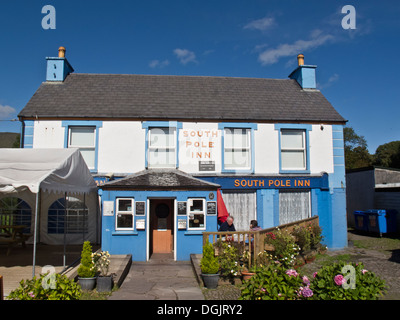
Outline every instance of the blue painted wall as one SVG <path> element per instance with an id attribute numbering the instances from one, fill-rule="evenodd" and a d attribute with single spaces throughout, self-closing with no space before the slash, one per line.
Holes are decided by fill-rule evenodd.
<path id="1" fill-rule="evenodd" d="M 147 199 L 173 198 L 177 201 L 186 201 L 190 198 L 202 198 L 208 201 L 216 201 L 217 198 L 216 191 L 128 191 L 106 190 L 101 190 L 101 201 L 114 201 L 114 216 L 102 216 L 102 241 L 101 245 L 102 249 L 108 251 L 112 254 L 132 254 L 133 261 L 146 261 L 146 257 L 148 248 L 147 241 L 147 219 L 149 219 L 147 208 Z M 187 215 L 175 215 L 174 225 L 176 241 L 176 260 L 190 260 L 190 254 L 197 253 L 202 253 L 202 231 L 217 231 L 217 214 L 214 215 L 206 215 L 206 230 L 200 230 L 196 231 L 184 229 L 185 230 L 178 230 L 177 225 L 177 220 L 187 219 Z M 134 198 L 135 201 L 146 201 L 145 216 L 135 216 L 134 230 L 130 231 L 115 231 L 115 205 L 117 197 L 127 197 Z M 136 230 L 136 219 L 144 219 L 146 222 L 146 230 Z M 209 198 L 211 192 L 215 196 L 211 199 Z"/>

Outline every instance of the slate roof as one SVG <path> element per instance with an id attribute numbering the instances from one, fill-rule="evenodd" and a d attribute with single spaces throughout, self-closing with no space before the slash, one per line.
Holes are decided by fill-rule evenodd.
<path id="1" fill-rule="evenodd" d="M 186 190 L 190 189 L 195 190 L 215 190 L 221 187 L 217 184 L 205 181 L 194 177 L 184 172 L 177 169 L 147 169 L 134 174 L 133 174 L 121 179 L 110 181 L 101 186 L 102 189 L 117 189 L 124 188 L 122 189 L 151 190 Z"/>
<path id="2" fill-rule="evenodd" d="M 319 90 L 303 90 L 294 79 L 239 78 L 227 77 L 193 76 L 138 75 L 108 74 L 85 74 L 73 73 L 68 75 L 64 82 L 43 82 L 18 116 L 21 118 L 34 118 L 38 117 L 55 118 L 88 118 L 92 119 L 101 118 L 126 118 L 146 120 L 181 120 L 246 121 L 293 121 L 342 122 L 346 121 L 331 105 Z"/>

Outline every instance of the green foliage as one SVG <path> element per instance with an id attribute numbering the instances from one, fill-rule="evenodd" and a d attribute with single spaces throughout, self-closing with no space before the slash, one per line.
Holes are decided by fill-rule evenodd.
<path id="1" fill-rule="evenodd" d="M 295 226 L 291 234 L 294 236 L 296 244 L 300 247 L 300 252 L 303 254 L 308 251 L 312 250 L 316 250 L 320 248 L 322 239 L 322 230 L 320 226 L 312 223 L 308 223 L 307 225 L 301 225 Z"/>
<path id="2" fill-rule="evenodd" d="M 8 297 L 9 300 L 79 300 L 81 296 L 81 288 L 77 283 L 69 279 L 64 275 L 55 274 L 51 275 L 46 274 L 42 274 L 39 279 L 35 276 L 32 280 L 22 280 L 19 287 L 11 292 Z"/>
<path id="3" fill-rule="evenodd" d="M 218 259 L 215 255 L 213 245 L 207 241 L 207 242 L 203 247 L 203 255 L 200 262 L 201 270 L 203 274 L 214 274 L 218 273 L 219 269 L 219 266 Z"/>
<path id="4" fill-rule="evenodd" d="M 221 271 L 221 275 L 228 277 L 229 276 L 237 276 L 240 270 L 240 257 L 238 249 L 233 245 L 229 243 L 225 242 L 221 242 L 220 247 L 218 259 Z"/>
<path id="5" fill-rule="evenodd" d="M 301 293 L 306 285 L 303 279 L 297 272 L 291 269 L 287 270 L 282 264 L 269 264 L 269 265 L 258 268 L 255 275 L 250 279 L 244 282 L 241 288 L 241 295 L 240 300 L 292 300 L 303 299 L 304 297 Z"/>
<path id="6" fill-rule="evenodd" d="M 290 233 L 285 230 L 281 230 L 277 228 L 274 232 L 268 234 L 266 238 L 266 243 L 273 245 L 275 249 L 274 254 L 275 255 L 274 259 L 278 261 L 286 267 L 290 267 L 294 265 L 296 256 L 299 254 L 300 248 L 295 242 L 294 237 Z"/>
<path id="7" fill-rule="evenodd" d="M 347 264 L 342 262 L 322 267 L 318 272 L 314 274 L 314 278 L 310 285 L 310 288 L 314 294 L 312 298 L 318 300 L 376 300 L 382 295 L 385 289 L 385 282 L 375 275 L 373 272 L 367 271 L 362 263 L 356 264 L 355 263 Z M 349 266 L 355 272 L 353 273 L 349 272 Z M 345 282 L 349 287 L 345 288 L 342 284 Z"/>
<path id="8" fill-rule="evenodd" d="M 376 150 L 374 157 L 374 165 L 388 167 L 396 168 L 400 168 L 400 141 L 393 141 L 388 143 L 380 145 Z"/>
<path id="9" fill-rule="evenodd" d="M 364 137 L 356 134 L 353 128 L 349 127 L 345 127 L 343 131 L 344 137 L 344 143 L 345 159 L 346 169 L 351 169 L 363 167 L 370 166 L 372 162 L 372 157 L 369 153 L 367 147 L 367 143 Z"/>
<path id="10" fill-rule="evenodd" d="M 89 278 L 94 277 L 96 273 L 96 269 L 94 263 L 92 259 L 92 248 L 89 241 L 85 241 L 83 245 L 83 247 L 81 255 L 81 263 L 79 267 L 77 272 L 79 277 L 84 278 Z"/>

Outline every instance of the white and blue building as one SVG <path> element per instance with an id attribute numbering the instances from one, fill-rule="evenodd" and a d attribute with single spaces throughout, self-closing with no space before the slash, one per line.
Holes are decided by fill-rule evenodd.
<path id="1" fill-rule="evenodd" d="M 248 230 L 250 221 L 256 219 L 263 229 L 317 215 L 323 230 L 325 244 L 331 249 L 339 249 L 347 246 L 346 202 L 343 131 L 346 121 L 333 107 L 316 87 L 316 66 L 304 64 L 303 56 L 299 55 L 298 67 L 285 79 L 113 74 L 81 74 L 75 72 L 61 51 L 60 57 L 48 58 L 46 79 L 21 112 L 19 118 L 23 125 L 22 142 L 24 148 L 79 148 L 99 187 L 101 246 L 113 254 L 132 254 L 133 260 L 146 261 L 156 252 L 172 253 L 176 260 L 188 260 L 191 253 L 201 253 L 203 231 L 218 231 L 217 190 L 221 190 L 228 211 L 234 217 L 236 230 Z"/>

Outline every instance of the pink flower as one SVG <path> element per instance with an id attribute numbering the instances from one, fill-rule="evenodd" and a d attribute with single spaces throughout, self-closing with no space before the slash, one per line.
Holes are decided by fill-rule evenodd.
<path id="1" fill-rule="evenodd" d="M 314 272 L 313 274 L 313 278 L 315 278 L 317 276 L 318 272 Z"/>
<path id="2" fill-rule="evenodd" d="M 288 277 L 293 276 L 297 277 L 298 276 L 298 272 L 297 274 L 296 270 L 292 269 L 288 269 L 286 272 L 287 276 L 288 275 L 290 276 Z"/>
<path id="3" fill-rule="evenodd" d="M 266 289 L 265 288 L 261 288 L 261 290 L 262 292 L 266 292 Z"/>
<path id="4" fill-rule="evenodd" d="M 334 279 L 335 284 L 339 286 L 346 282 L 346 281 L 343 276 L 344 275 L 339 274 L 335 276 Z"/>
<path id="5" fill-rule="evenodd" d="M 303 297 L 306 297 L 307 298 L 312 296 L 313 295 L 313 291 L 308 287 L 307 287 L 303 289 L 301 293 L 302 293 Z"/>
<path id="6" fill-rule="evenodd" d="M 365 269 L 364 268 L 361 272 L 363 273 L 361 274 L 364 274 L 369 271 Z"/>
<path id="7" fill-rule="evenodd" d="M 28 293 L 29 296 L 33 298 L 35 297 L 34 293 L 32 291 Z"/>
<path id="8" fill-rule="evenodd" d="M 307 276 L 303 276 L 302 279 L 304 284 L 308 285 L 306 286 L 310 285 L 310 281 Z"/>

